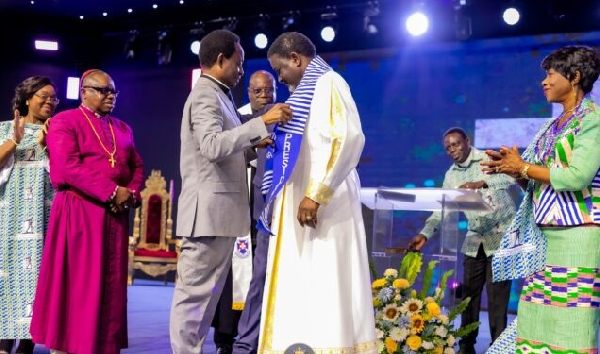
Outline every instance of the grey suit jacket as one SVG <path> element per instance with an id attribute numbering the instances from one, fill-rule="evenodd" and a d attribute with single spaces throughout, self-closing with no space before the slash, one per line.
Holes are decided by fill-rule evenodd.
<path id="1" fill-rule="evenodd" d="M 246 235 L 249 231 L 250 221 L 245 151 L 261 140 L 270 136 L 261 117 L 253 118 L 242 125 L 234 104 L 216 83 L 205 77 L 200 77 L 184 105 L 181 129 L 180 169 L 182 180 L 182 190 L 178 200 L 177 235 L 186 237 L 209 236 L 225 236 L 234 237 Z"/>

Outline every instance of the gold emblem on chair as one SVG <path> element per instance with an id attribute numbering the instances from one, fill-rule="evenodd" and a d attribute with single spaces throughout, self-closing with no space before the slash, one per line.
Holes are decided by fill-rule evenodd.
<path id="1" fill-rule="evenodd" d="M 172 238 L 172 212 L 173 184 L 171 180 L 169 192 L 166 188 L 166 181 L 159 170 L 153 170 L 145 183 L 145 187 L 141 192 L 141 206 L 136 209 L 134 221 L 133 234 L 129 239 L 129 252 L 128 285 L 132 285 L 135 271 L 137 269 L 153 277 L 164 275 L 165 285 L 167 281 L 167 272 L 177 270 L 177 261 L 180 250 L 180 241 Z"/>

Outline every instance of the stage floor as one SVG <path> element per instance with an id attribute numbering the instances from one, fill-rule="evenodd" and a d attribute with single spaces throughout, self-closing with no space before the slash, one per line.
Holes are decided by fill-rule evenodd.
<path id="1" fill-rule="evenodd" d="M 128 300 L 129 348 L 122 351 L 122 353 L 151 353 L 164 354 L 171 353 L 169 338 L 169 314 L 173 290 L 173 282 L 165 286 L 163 282 L 150 280 L 136 279 L 135 285 L 128 287 Z M 477 346 L 477 354 L 484 354 L 490 342 L 490 337 L 487 322 L 487 313 L 482 311 L 481 316 L 482 324 L 479 335 Z M 203 349 L 205 354 L 212 354 L 216 353 L 211 329 Z M 42 346 L 37 345 L 34 354 L 46 354 L 50 352 Z M 508 319 L 512 320 L 513 316 Z"/>

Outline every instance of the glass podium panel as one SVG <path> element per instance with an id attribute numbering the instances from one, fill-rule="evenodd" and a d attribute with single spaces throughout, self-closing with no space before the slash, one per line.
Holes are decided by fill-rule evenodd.
<path id="1" fill-rule="evenodd" d="M 371 250 L 371 260 L 379 277 L 388 268 L 398 269 L 410 241 L 423 227 L 422 220 L 433 212 L 439 212 L 441 219 L 439 233 L 433 236 L 422 250 L 423 258 L 422 274 L 426 269 L 429 261 L 438 261 L 432 283 L 439 286 L 443 275 L 447 271 L 452 270 L 453 274 L 447 279 L 447 288 L 442 305 L 447 306 L 452 306 L 459 300 L 455 296 L 455 288 L 460 282 L 458 278 L 458 263 L 460 248 L 464 236 L 458 231 L 459 212 L 463 210 L 487 210 L 487 206 L 479 194 L 473 191 L 461 189 L 427 188 L 394 188 L 381 187 L 377 188 L 365 188 L 361 191 L 363 202 L 368 207 L 373 209 L 373 228 Z M 414 288 L 421 289 L 420 280 L 423 276 L 419 276 Z"/>

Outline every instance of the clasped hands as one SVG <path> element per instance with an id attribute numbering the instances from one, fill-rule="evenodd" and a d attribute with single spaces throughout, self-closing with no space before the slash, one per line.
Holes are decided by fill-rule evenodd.
<path id="1" fill-rule="evenodd" d="M 114 213 L 121 212 L 129 209 L 130 206 L 133 207 L 135 206 L 135 191 L 128 188 L 119 186 L 116 191 L 116 193 L 110 204 L 110 210 Z"/>
<path id="2" fill-rule="evenodd" d="M 487 174 L 495 174 L 502 173 L 510 176 L 514 178 L 520 178 L 522 170 L 526 163 L 521 157 L 516 145 L 511 148 L 504 146 L 502 146 L 498 151 L 488 150 L 484 152 L 491 158 L 491 161 L 484 161 L 479 164 L 483 166 L 482 171 Z"/>

